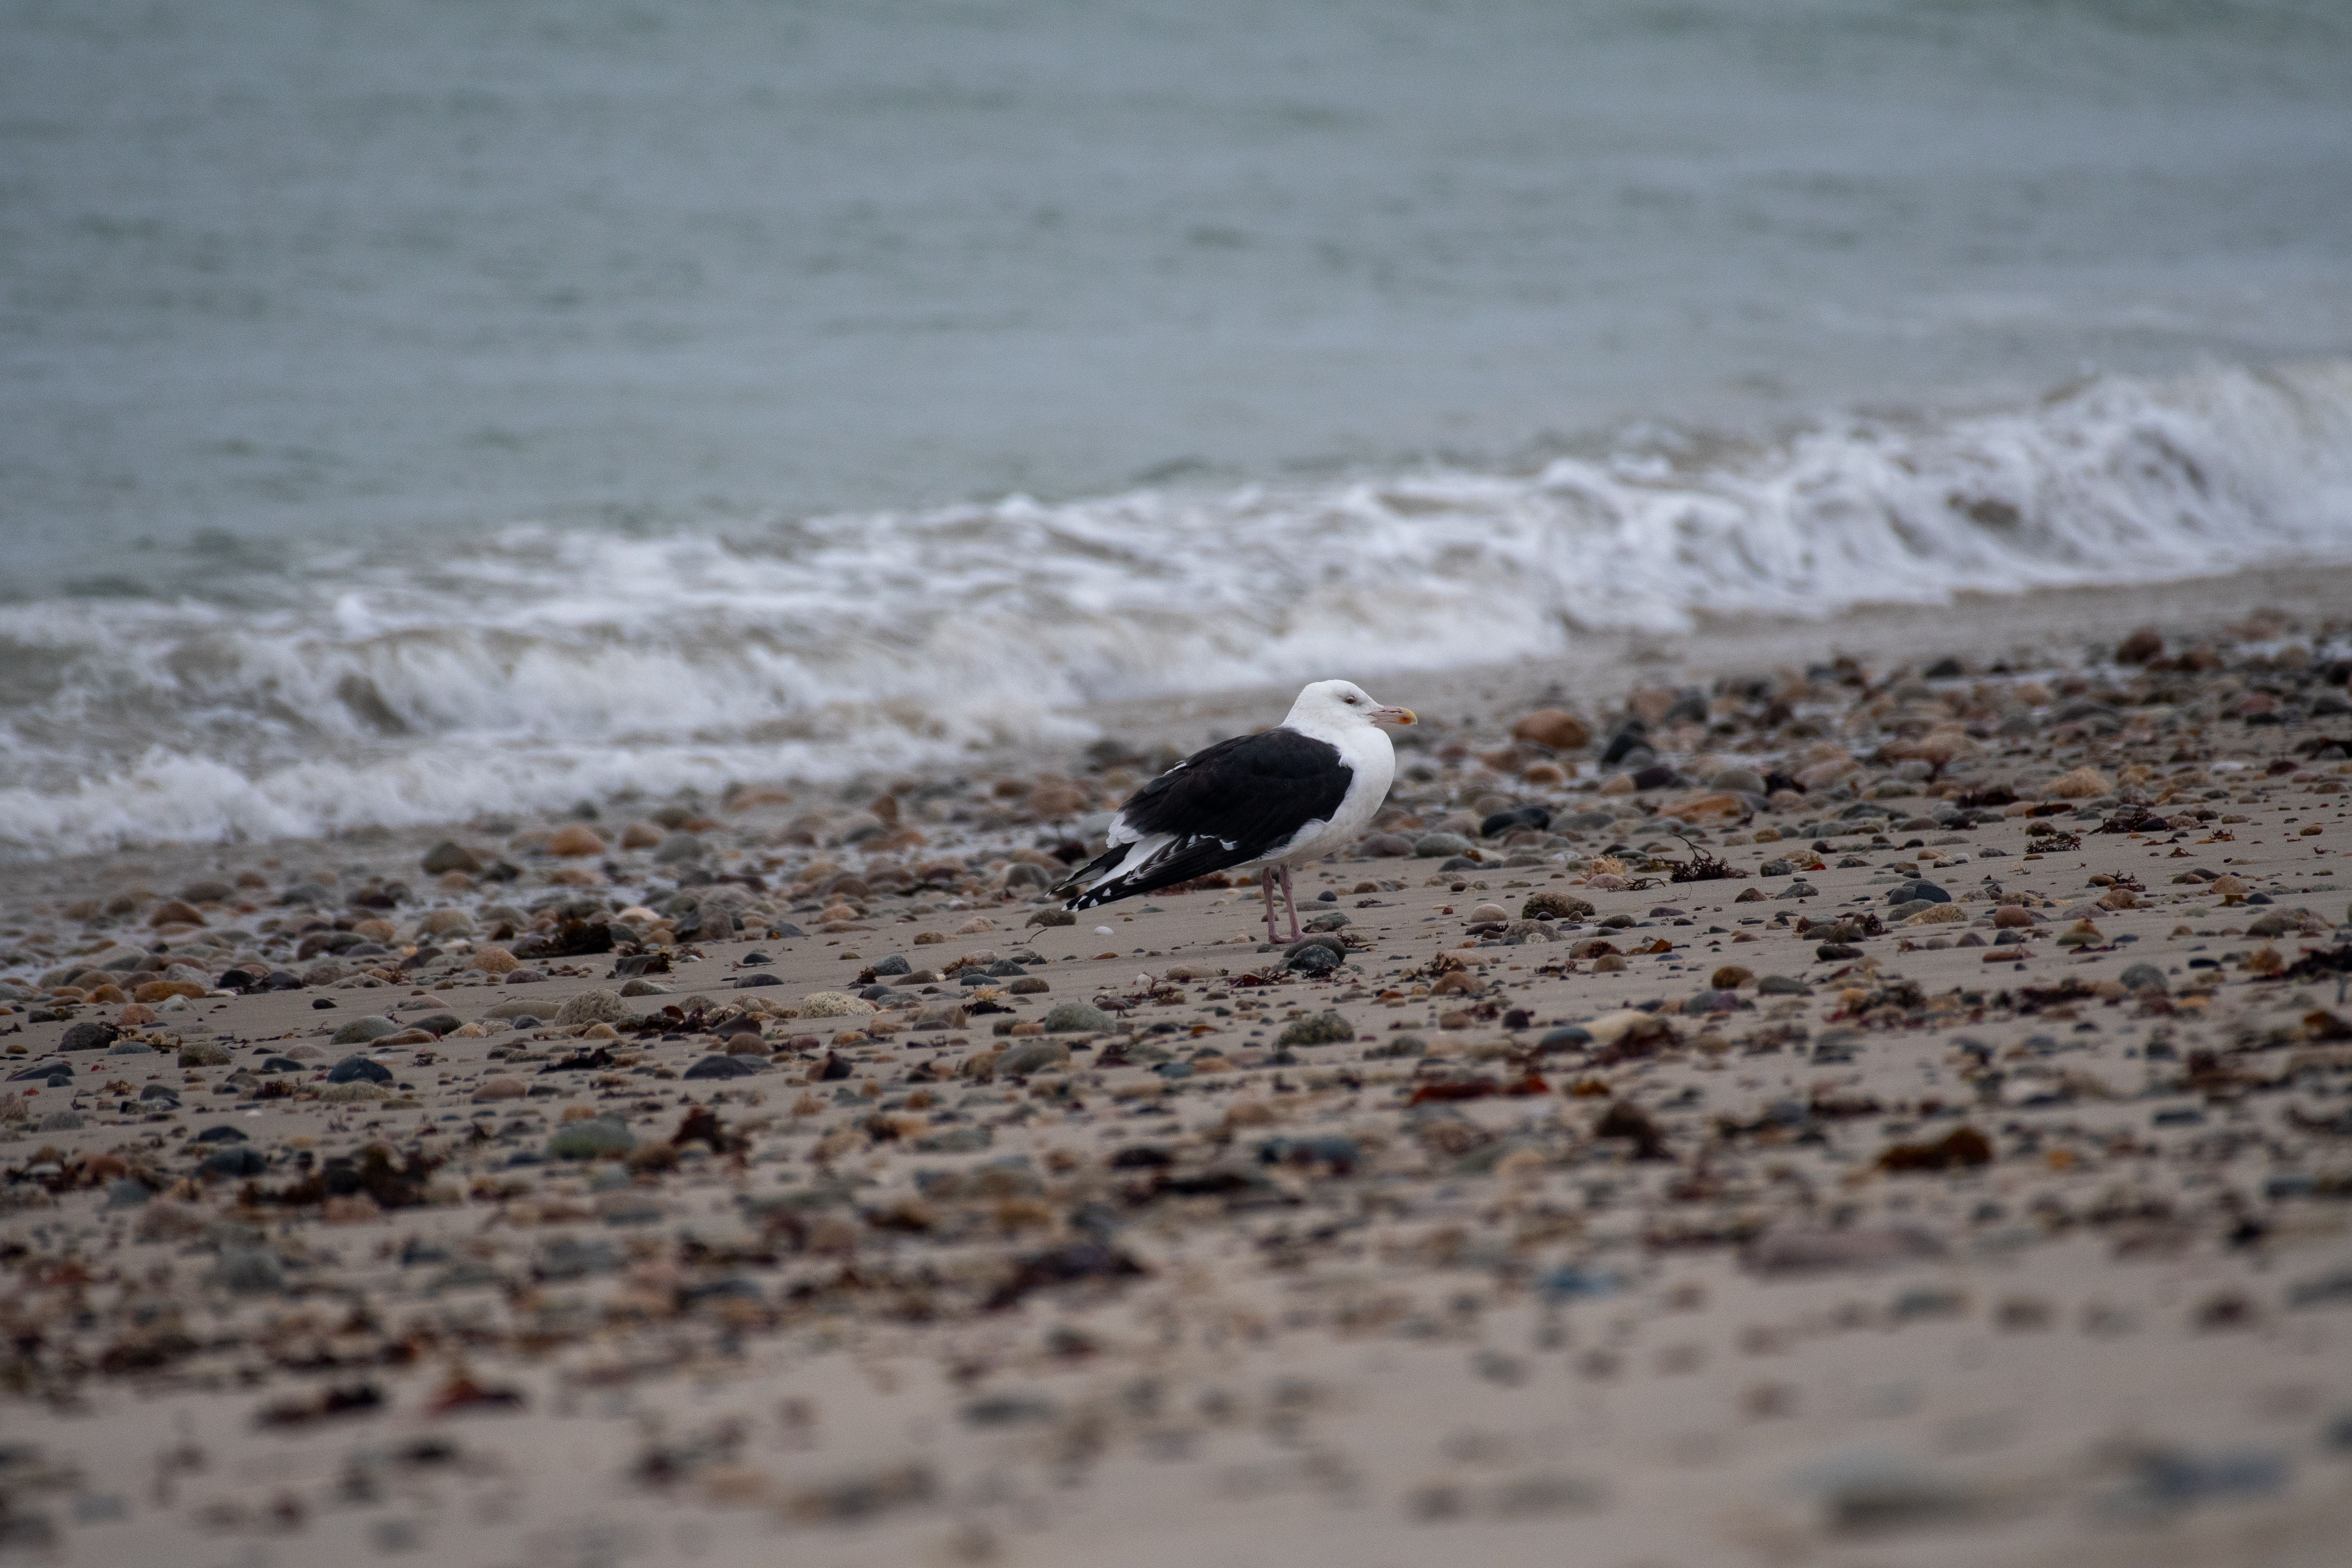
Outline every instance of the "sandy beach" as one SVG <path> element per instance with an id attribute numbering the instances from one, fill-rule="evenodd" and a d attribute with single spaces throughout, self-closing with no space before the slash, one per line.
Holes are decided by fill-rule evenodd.
<path id="1" fill-rule="evenodd" d="M 1195 887 L 1066 917 L 1045 891 L 1129 790 L 1194 745 L 1279 719 L 1287 693 L 1258 691 L 1099 711 L 1091 749 L 974 753 L 963 768 L 817 787 L 784 777 L 336 840 L 171 847 L 12 867 L 0 915 L 0 1549 L 48 1563 L 860 1563 L 2329 1564 L 2352 1526 L 2352 868 L 2351 574 L 2277 573 L 1580 640 L 1576 657 L 1365 684 L 1417 710 L 1389 809 L 1355 851 L 1299 877 L 1307 942 L 1267 944 L 1254 886 Z"/>

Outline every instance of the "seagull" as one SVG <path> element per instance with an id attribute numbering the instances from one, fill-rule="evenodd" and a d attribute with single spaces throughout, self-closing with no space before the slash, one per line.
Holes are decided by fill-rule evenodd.
<path id="1" fill-rule="evenodd" d="M 1395 773 L 1395 753 L 1381 724 L 1412 725 L 1417 721 L 1412 710 L 1381 705 L 1352 682 L 1334 679 L 1314 682 L 1303 688 L 1281 726 L 1210 745 L 1143 785 L 1122 807 L 1108 830 L 1107 850 L 1055 887 L 1069 911 L 1086 909 L 1228 869 L 1261 868 L 1268 941 L 1277 941 L 1273 889 L 1279 882 L 1289 923 L 1289 942 L 1302 940 L 1292 889 L 1291 868 L 1349 844 L 1367 826 L 1384 801 Z"/>

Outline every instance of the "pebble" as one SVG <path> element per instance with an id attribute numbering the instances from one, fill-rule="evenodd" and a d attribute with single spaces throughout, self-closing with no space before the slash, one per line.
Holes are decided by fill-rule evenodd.
<path id="1" fill-rule="evenodd" d="M 1048 1039 L 1031 1039 L 1006 1051 L 997 1061 L 996 1069 L 1001 1076 L 1018 1077 L 1036 1073 L 1051 1068 L 1066 1066 L 1071 1061 L 1071 1051 L 1065 1042 Z"/>
<path id="2" fill-rule="evenodd" d="M 1345 961 L 1343 954 L 1320 943 L 1309 941 L 1297 944 L 1286 954 L 1283 966 L 1292 971 L 1311 975 L 1328 973 L 1341 966 Z"/>
<path id="3" fill-rule="evenodd" d="M 578 993 L 563 1001 L 555 1013 L 553 1021 L 558 1027 L 572 1027 L 598 1023 L 614 1023 L 627 1021 L 634 1016 L 617 992 L 599 988 Z"/>
<path id="4" fill-rule="evenodd" d="M 1046 1034 L 1074 1033 L 1107 1033 L 1115 1026 L 1112 1018 L 1101 1010 L 1088 1004 L 1077 1002 L 1066 1002 L 1057 1005 L 1046 1013 L 1041 1022 Z"/>
<path id="5" fill-rule="evenodd" d="M 1478 824 L 1478 835 L 1483 837 L 1496 837 L 1524 830 L 1541 830 L 1549 827 L 1552 816 L 1547 808 L 1529 805 L 1499 811 L 1487 816 Z"/>
<path id="6" fill-rule="evenodd" d="M 1310 1047 L 1348 1042 L 1355 1038 L 1355 1028 L 1344 1014 L 1333 1008 L 1315 1016 L 1292 1021 L 1284 1027 L 1277 1037 L 1276 1045 L 1284 1047 Z"/>
<path id="7" fill-rule="evenodd" d="M 697 863 L 706 857 L 706 845 L 698 834 L 677 830 L 663 839 L 654 855 L 655 864 L 670 866 Z"/>
<path id="8" fill-rule="evenodd" d="M 573 823 L 555 831 L 548 839 L 545 847 L 550 855 L 562 858 L 585 858 L 604 855 L 606 849 L 605 841 L 594 829 L 583 823 Z"/>
<path id="9" fill-rule="evenodd" d="M 117 1032 L 113 1026 L 94 1022 L 74 1024 L 61 1036 L 58 1049 L 68 1052 L 96 1050 L 110 1047 L 114 1041 Z"/>
<path id="10" fill-rule="evenodd" d="M 1706 785 L 1710 790 L 1761 797 L 1769 794 L 1766 778 L 1752 769 L 1733 765 L 1717 769 L 1706 777 Z"/>
<path id="11" fill-rule="evenodd" d="M 565 1123 L 550 1137 L 547 1152 L 551 1157 L 569 1160 L 593 1159 L 626 1152 L 635 1147 L 637 1140 L 625 1124 L 615 1117 L 593 1117 Z M 709 1057 L 703 1061 L 731 1061 L 735 1058 Z"/>
<path id="12" fill-rule="evenodd" d="M 1571 713 L 1557 708 L 1533 710 L 1515 722 L 1512 732 L 1515 738 L 1546 747 L 1554 752 L 1580 751 L 1591 743 L 1592 733 L 1590 726 Z"/>
<path id="13" fill-rule="evenodd" d="M 761 1069 L 746 1056 L 722 1052 L 706 1055 L 697 1059 L 680 1077 L 688 1079 L 730 1079 L 752 1076 Z"/>
<path id="14" fill-rule="evenodd" d="M 451 872 L 478 875 L 487 868 L 488 861 L 480 855 L 456 841 L 445 839 L 436 844 L 421 858 L 420 868 L 425 874 L 437 876 Z"/>
<path id="15" fill-rule="evenodd" d="M 801 999 L 798 1009 L 802 1016 L 811 1017 L 858 1016 L 875 1014 L 877 1007 L 870 1002 L 845 992 L 827 990 L 809 993 Z"/>

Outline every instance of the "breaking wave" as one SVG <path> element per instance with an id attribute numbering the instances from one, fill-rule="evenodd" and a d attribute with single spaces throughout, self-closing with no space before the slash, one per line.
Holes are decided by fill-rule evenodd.
<path id="1" fill-rule="evenodd" d="M 2281 562 L 2352 560 L 2352 363 L 2261 372 L 2221 368 L 2168 381 L 2098 378 L 2025 406 L 1937 418 L 1846 416 L 1753 444 L 1648 431 L 1520 473 L 1447 468 L 1214 494 L 1148 489 L 1049 505 L 1030 500 L 651 534 L 519 525 L 482 537 L 268 558 L 231 549 L 235 572 L 194 572 L 173 595 L 56 597 L 0 606 L 0 845 L 34 857 L 164 840 L 278 837 L 562 805 L 587 795 L 911 765 L 977 747 L 1084 736 L 1086 707 L 1108 700 L 1548 655 L 1583 628 L 1680 628 L 1703 614 L 1828 615 L 1861 603 L 1946 601 L 1957 594 L 2178 579 Z"/>

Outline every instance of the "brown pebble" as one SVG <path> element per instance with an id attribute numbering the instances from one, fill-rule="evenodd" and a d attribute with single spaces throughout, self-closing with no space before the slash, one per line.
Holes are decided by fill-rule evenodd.
<path id="1" fill-rule="evenodd" d="M 593 857 L 603 854 L 606 847 L 604 840 L 590 826 L 574 823 L 557 830 L 550 837 L 546 847 L 549 854 L 567 858 Z"/>
<path id="2" fill-rule="evenodd" d="M 1985 1165 L 1992 1161 L 1992 1149 L 1987 1138 L 1971 1127 L 1958 1127 L 1934 1143 L 1894 1144 L 1882 1152 L 1876 1164 L 1887 1172 L 1943 1171 Z"/>
<path id="3" fill-rule="evenodd" d="M 1591 727 L 1572 714 L 1555 707 L 1533 710 L 1517 721 L 1512 731 L 1515 738 L 1545 746 L 1554 751 L 1578 751 L 1588 745 L 1591 738 Z"/>

